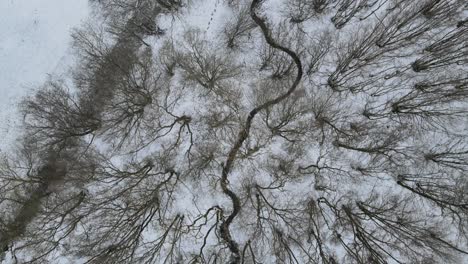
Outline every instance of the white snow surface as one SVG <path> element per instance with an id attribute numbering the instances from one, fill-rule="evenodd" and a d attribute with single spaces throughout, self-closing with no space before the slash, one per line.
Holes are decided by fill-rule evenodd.
<path id="1" fill-rule="evenodd" d="M 18 127 L 21 120 L 18 115 L 18 104 L 22 97 L 32 93 L 32 89 L 38 89 L 51 74 L 64 74 L 71 62 L 69 58 L 70 48 L 70 32 L 72 28 L 77 26 L 87 18 L 88 10 L 88 0 L 0 0 L 0 151 L 7 151 L 19 132 Z"/>
<path id="2" fill-rule="evenodd" d="M 18 125 L 22 120 L 17 116 L 17 105 L 22 96 L 32 94 L 32 90 L 39 89 L 49 75 L 58 75 L 65 74 L 73 61 L 70 60 L 70 30 L 84 20 L 88 13 L 87 0 L 0 0 L 0 137 L 0 151 L 8 150 L 18 131 Z M 223 41 L 221 33 L 224 25 L 229 19 L 232 14 L 220 0 L 201 0 L 186 14 L 174 21 L 173 16 L 161 17 L 159 22 L 163 29 L 168 29 L 168 36 L 183 43 L 183 35 L 188 28 L 197 28 L 213 47 Z M 217 201 L 218 205 L 229 207 L 230 203 L 225 197 L 209 193 L 192 193 L 189 187 L 180 192 L 175 214 L 183 210 L 189 217 L 195 216 L 213 205 L 213 201 Z M 263 6 L 263 12 L 268 13 L 269 22 L 277 22 L 281 20 L 281 9 L 285 1 L 272 0 Z M 383 177 L 376 182 L 372 179 L 362 183 L 361 189 L 368 187 L 385 190 L 393 188 L 394 184 Z M 303 181 L 301 190 L 294 190 L 296 197 L 287 197 L 286 191 L 282 200 L 286 202 L 300 196 L 298 192 L 307 192 L 313 187 L 311 182 Z M 274 142 L 264 150 L 264 154 L 272 153 L 279 156 L 283 152 L 281 142 Z M 191 104 L 193 98 L 176 109 L 178 115 L 183 115 L 191 111 L 196 112 Z M 160 38 L 149 38 L 144 40 L 157 49 L 162 43 Z M 306 27 L 309 34 L 326 30 L 324 25 L 323 28 Z M 239 62 L 250 56 L 248 51 L 243 54 L 237 54 Z M 313 149 L 308 157 L 314 160 L 318 157 L 317 149 Z M 233 171 L 232 179 L 241 174 L 242 168 Z M 362 158 L 346 152 L 349 156 L 350 161 Z M 233 180 L 230 184 L 239 189 L 240 181 Z M 200 208 L 192 207 L 192 199 L 197 201 Z M 235 240 L 246 241 L 245 237 L 237 236 Z M 388 192 L 401 193 L 400 189 L 396 188 Z M 348 188 L 352 188 L 356 185 L 349 184 Z M 287 188 L 297 188 L 298 184 Z M 196 118 L 197 113 L 190 113 Z M 245 175 L 254 174 L 246 171 Z M 329 69 L 323 68 L 327 74 Z M 339 167 L 346 165 L 334 164 Z M 345 164 L 349 161 L 344 158 Z M 257 180 L 263 180 L 260 176 Z M 332 183 L 337 185 L 342 183 Z"/>

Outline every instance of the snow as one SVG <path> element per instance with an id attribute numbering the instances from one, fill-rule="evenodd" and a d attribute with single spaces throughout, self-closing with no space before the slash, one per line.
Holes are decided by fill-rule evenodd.
<path id="1" fill-rule="evenodd" d="M 22 96 L 32 94 L 32 90 L 39 89 L 49 75 L 65 75 L 72 62 L 68 45 L 70 38 L 70 30 L 86 18 L 88 13 L 87 0 L 1 0 L 0 5 L 0 90 L 2 96 L 0 100 L 0 151 L 6 151 L 18 132 L 18 124 L 22 121 L 17 116 L 17 104 Z M 335 152 L 331 145 L 323 147 L 312 141 L 308 146 L 308 155 L 304 155 L 303 160 L 297 160 L 297 165 L 313 164 L 324 168 L 321 176 L 293 179 L 276 192 L 267 193 L 268 197 L 275 202 L 275 206 L 287 206 L 290 201 L 301 203 L 319 196 L 310 189 L 319 187 L 343 194 L 351 194 L 357 199 L 365 199 L 375 192 L 384 193 L 384 197 L 403 192 L 401 186 L 395 186 L 391 171 L 383 173 L 376 168 L 375 177 L 363 178 L 364 174 L 353 173 L 354 167 L 362 167 L 372 163 L 368 154 L 358 154 L 351 150 L 340 150 Z M 175 20 L 172 14 L 159 17 L 159 25 L 169 33 L 165 36 L 149 37 L 145 39 L 157 51 L 165 40 L 174 41 L 179 51 L 190 53 L 191 44 L 184 40 L 184 34 L 190 29 L 197 29 L 203 40 L 207 40 L 211 52 L 215 53 L 223 43 L 222 30 L 233 14 L 225 2 L 218 0 L 201 0 Z M 236 165 L 230 176 L 230 185 L 236 192 L 243 193 L 246 183 L 251 184 L 268 185 L 272 180 L 266 172 L 279 168 L 281 158 L 288 162 L 288 142 L 280 138 L 268 141 L 261 135 L 252 134 L 245 144 L 267 141 L 266 146 L 257 153 L 256 161 L 244 166 Z M 201 181 L 198 186 L 187 180 L 175 193 L 176 199 L 172 214 L 183 213 L 193 219 L 215 205 L 228 209 L 232 206 L 226 196 L 219 192 L 210 191 L 210 187 L 216 184 L 216 177 L 209 176 L 208 181 Z M 205 108 L 211 106 L 197 96 L 186 91 L 173 113 L 178 116 L 187 115 L 193 118 L 192 129 L 195 136 L 204 137 L 202 121 Z M 265 18 L 272 29 L 284 19 L 285 0 L 270 0 L 259 8 L 258 13 Z M 345 114 L 344 108 L 356 119 L 369 97 L 358 94 L 345 99 L 336 100 L 342 104 L 332 107 L 333 101 L 328 108 L 332 116 L 334 111 Z M 248 238 L 242 230 L 248 222 L 248 210 L 254 210 L 246 205 L 232 226 L 233 233 L 234 239 L 244 244 Z M 307 41 L 314 40 L 313 36 L 334 28 L 328 17 L 320 21 L 311 19 L 310 26 L 306 26 Z M 335 70 L 333 62 L 338 59 L 332 54 L 325 58 L 329 65 L 324 65 L 320 70 L 317 83 L 325 83 L 324 79 Z M 259 47 L 246 52 L 232 51 L 239 61 L 255 62 L 257 55 L 251 56 Z M 243 74 L 249 75 L 242 85 L 236 85 L 247 91 L 259 78 L 257 72 L 249 73 L 246 67 Z M 149 156 L 163 146 L 165 140 L 159 140 L 138 155 Z M 250 109 L 259 104 L 251 93 L 245 93 L 245 109 Z M 177 83 L 181 82 L 180 73 L 176 72 L 171 87 L 178 87 Z M 117 157 L 114 162 L 120 166 L 125 164 L 124 157 Z M 348 36 L 335 32 L 338 40 L 348 40 Z M 158 233 L 149 229 L 146 235 L 154 239 Z M 98 147 L 107 145 L 97 137 L 94 144 Z M 251 131 L 261 131 L 258 123 L 254 123 Z M 196 245 L 185 242 L 184 247 L 187 251 Z M 319 96 L 311 97 L 307 100 L 321 102 Z M 347 179 L 339 179 L 343 176 L 353 176 L 352 173 L 360 176 Z M 353 29 L 345 32 L 356 35 L 359 30 Z M 382 97 L 382 107 L 387 107 L 384 103 L 391 99 Z M 317 90 L 310 88 L 306 93 L 315 94 Z M 263 37 L 257 29 L 257 38 Z M 262 43 L 253 41 L 252 46 Z M 170 141 L 174 138 L 167 132 Z M 322 185 L 322 177 L 327 184 Z M 345 254 L 337 249 L 339 255 Z M 327 92 L 321 92 L 325 98 Z M 412 60 L 404 63 L 409 65 Z M 148 106 L 145 112 L 151 110 Z M 376 161 L 374 166 L 380 165 Z M 341 173 L 342 170 L 350 174 Z"/>
<path id="2" fill-rule="evenodd" d="M 16 137 L 19 131 L 17 127 L 19 123 L 17 107 L 20 99 L 44 83 L 49 74 L 60 74 L 66 71 L 70 62 L 66 54 L 70 53 L 69 45 L 70 39 L 70 30 L 80 24 L 88 15 L 88 0 L 1 0 L 0 5 L 0 151 L 8 150 L 9 146 Z"/>

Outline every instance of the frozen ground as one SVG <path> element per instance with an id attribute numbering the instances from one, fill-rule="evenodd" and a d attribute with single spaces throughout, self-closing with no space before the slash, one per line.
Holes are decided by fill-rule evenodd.
<path id="1" fill-rule="evenodd" d="M 0 150 L 6 151 L 17 133 L 18 118 L 13 117 L 17 112 L 17 106 L 20 99 L 33 89 L 37 88 L 42 84 L 49 74 L 59 74 L 67 69 L 66 55 L 69 51 L 70 30 L 84 20 L 88 13 L 87 0 L 0 0 Z"/>

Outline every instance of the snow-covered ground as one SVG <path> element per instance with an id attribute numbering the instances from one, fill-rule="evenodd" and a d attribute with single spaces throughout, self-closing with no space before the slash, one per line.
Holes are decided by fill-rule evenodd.
<path id="1" fill-rule="evenodd" d="M 49 74 L 59 74 L 67 70 L 68 63 L 66 54 L 70 52 L 69 46 L 71 29 L 79 25 L 86 17 L 88 13 L 88 0 L 0 0 L 0 151 L 6 151 L 18 132 L 15 128 L 18 124 L 17 106 L 20 99 L 33 89 L 37 89 L 46 79 Z"/>

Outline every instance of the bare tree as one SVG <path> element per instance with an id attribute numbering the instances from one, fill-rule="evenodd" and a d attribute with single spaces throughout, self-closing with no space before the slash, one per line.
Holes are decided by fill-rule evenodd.
<path id="1" fill-rule="evenodd" d="M 73 262 L 100 263 L 465 263 L 468 253 L 468 148 L 467 31 L 466 4 L 457 0 L 404 1 L 400 0 L 337 0 L 271 1 L 205 1 L 230 19 L 210 20 L 210 31 L 191 16 L 200 16 L 200 6 L 189 1 L 107 0 L 91 2 L 95 17 L 72 35 L 78 63 L 72 74 L 62 79 L 52 78 L 34 94 L 23 100 L 24 132 L 18 141 L 16 152 L 2 157 L 0 169 L 0 216 L 0 245 L 2 260 L 20 263 L 57 263 L 65 259 Z"/>

